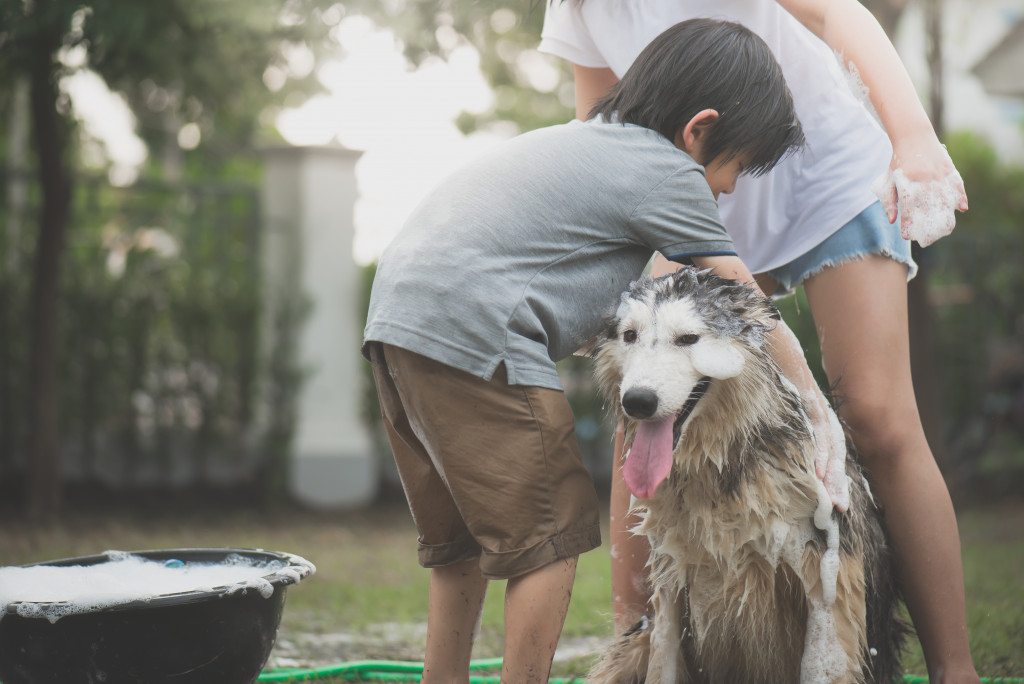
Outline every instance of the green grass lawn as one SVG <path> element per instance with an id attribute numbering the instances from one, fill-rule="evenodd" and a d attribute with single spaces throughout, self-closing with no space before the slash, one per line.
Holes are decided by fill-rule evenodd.
<path id="1" fill-rule="evenodd" d="M 107 549 L 127 550 L 208 546 L 258 548 L 293 552 L 316 563 L 317 573 L 289 590 L 281 634 L 281 642 L 303 634 L 381 634 L 381 645 L 335 652 L 327 651 L 308 656 L 319 663 L 381 658 L 412 660 L 422 659 L 422 637 L 414 631 L 398 649 L 384 642 L 403 625 L 422 626 L 426 620 L 429 573 L 416 565 L 415 532 L 403 503 L 389 502 L 363 511 L 340 514 L 283 513 L 259 514 L 230 511 L 163 510 L 140 516 L 127 509 L 68 515 L 60 527 L 34 528 L 11 522 L 0 522 L 0 565 L 11 565 L 100 552 Z M 978 671 L 984 677 L 1024 677 L 1024 501 L 960 511 L 960 520 L 971 645 Z M 581 557 L 572 599 L 563 634 L 566 640 L 578 637 L 607 637 L 612 634 L 608 544 Z M 503 582 L 493 582 L 485 605 L 481 635 L 473 657 L 486 658 L 501 656 Z M 904 661 L 908 673 L 925 673 L 919 647 L 914 639 Z M 562 666 L 564 675 L 584 672 L 587 662 Z"/>

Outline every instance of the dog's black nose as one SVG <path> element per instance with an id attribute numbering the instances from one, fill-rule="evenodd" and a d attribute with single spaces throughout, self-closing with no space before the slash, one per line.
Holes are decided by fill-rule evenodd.
<path id="1" fill-rule="evenodd" d="M 622 398 L 622 406 L 626 414 L 635 419 L 647 419 L 654 415 L 658 407 L 658 396 L 653 390 L 646 388 L 635 388 L 627 391 Z"/>

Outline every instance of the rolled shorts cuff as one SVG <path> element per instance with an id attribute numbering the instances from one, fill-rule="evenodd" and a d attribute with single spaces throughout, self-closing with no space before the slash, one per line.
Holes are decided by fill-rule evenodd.
<path id="1" fill-rule="evenodd" d="M 425 568 L 441 567 L 479 558 L 482 550 L 477 542 L 471 538 L 466 538 L 461 540 L 443 544 L 429 545 L 420 541 L 418 545 L 418 559 L 421 566 Z"/>
<path id="2" fill-rule="evenodd" d="M 543 540 L 529 547 L 502 552 L 486 552 L 471 538 L 445 544 L 429 545 L 419 542 L 418 557 L 421 566 L 425 568 L 442 567 L 478 558 L 482 575 L 488 579 L 507 579 L 527 573 L 556 561 L 574 557 L 601 546 L 600 524 L 598 524 Z"/>
<path id="3" fill-rule="evenodd" d="M 767 273 L 779 284 L 772 296 L 777 298 L 790 295 L 807 279 L 828 268 L 875 255 L 885 256 L 906 266 L 908 281 L 916 275 L 918 268 L 911 255 L 911 242 L 900 237 L 899 220 L 890 225 L 880 202 L 875 202 L 818 245 L 792 261 Z"/>
<path id="4" fill-rule="evenodd" d="M 488 579 L 508 579 L 522 575 L 557 561 L 575 557 L 600 546 L 601 542 L 600 525 L 594 525 L 575 531 L 569 531 L 541 541 L 531 547 L 500 552 L 484 552 L 480 559 L 481 574 Z"/>

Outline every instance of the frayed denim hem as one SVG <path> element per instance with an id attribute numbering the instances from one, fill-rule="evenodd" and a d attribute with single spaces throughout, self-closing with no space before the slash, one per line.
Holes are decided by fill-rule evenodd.
<path id="1" fill-rule="evenodd" d="M 889 258 L 907 267 L 907 281 L 912 280 L 918 274 L 918 266 L 912 257 L 894 254 L 890 250 L 881 249 L 874 252 L 859 253 L 827 261 L 819 264 L 811 270 L 806 271 L 795 280 L 788 277 L 784 279 L 777 276 L 775 269 L 767 274 L 774 279 L 777 284 L 776 290 L 770 296 L 774 299 L 783 299 L 796 293 L 797 288 L 803 285 L 806 280 L 817 275 L 830 268 L 837 267 L 876 255 Z"/>
<path id="2" fill-rule="evenodd" d="M 771 270 L 767 274 L 776 281 L 777 287 L 772 297 L 781 298 L 791 294 L 810 277 L 819 274 L 826 269 L 835 267 L 871 256 L 879 255 L 903 264 L 907 269 L 908 281 L 917 275 L 918 267 L 912 258 L 910 242 L 900 236 L 898 224 L 890 224 L 880 203 L 875 202 L 822 242 L 804 254 L 784 265 Z"/>

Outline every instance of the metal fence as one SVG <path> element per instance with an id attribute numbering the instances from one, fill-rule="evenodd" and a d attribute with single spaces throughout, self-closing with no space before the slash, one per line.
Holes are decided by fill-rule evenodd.
<path id="1" fill-rule="evenodd" d="M 60 345 L 60 412 L 63 443 L 62 472 L 65 479 L 121 485 L 149 484 L 158 486 L 245 481 L 253 478 L 261 458 L 254 422 L 259 360 L 259 197 L 256 188 L 241 184 L 197 183 L 170 185 L 142 182 L 128 188 L 113 187 L 103 178 L 81 175 L 75 179 L 73 206 L 62 269 Z M 32 178 L 10 173 L 0 175 L 0 255 L 0 455 L 0 475 L 23 472 L 27 442 L 27 415 L 30 300 L 38 191 Z"/>

